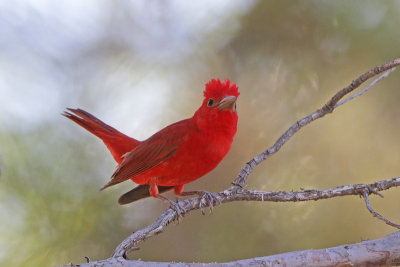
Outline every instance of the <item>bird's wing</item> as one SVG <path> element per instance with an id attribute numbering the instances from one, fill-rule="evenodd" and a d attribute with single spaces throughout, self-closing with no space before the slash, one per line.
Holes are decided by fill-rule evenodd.
<path id="1" fill-rule="evenodd" d="M 188 135 L 190 127 L 190 118 L 173 124 L 161 130 L 146 140 L 142 142 L 130 152 L 125 155 L 123 160 L 119 165 L 117 169 L 111 177 L 111 181 L 102 188 L 102 190 L 108 187 L 119 183 L 143 173 L 163 162 L 175 154 L 179 147 Z"/>

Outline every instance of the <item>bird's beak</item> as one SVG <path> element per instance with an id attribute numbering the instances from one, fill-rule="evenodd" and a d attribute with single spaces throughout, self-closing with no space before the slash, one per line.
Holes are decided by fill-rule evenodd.
<path id="1" fill-rule="evenodd" d="M 228 96 L 224 98 L 219 102 L 218 106 L 220 110 L 229 110 L 234 111 L 235 109 L 235 105 L 237 98 L 234 96 Z"/>

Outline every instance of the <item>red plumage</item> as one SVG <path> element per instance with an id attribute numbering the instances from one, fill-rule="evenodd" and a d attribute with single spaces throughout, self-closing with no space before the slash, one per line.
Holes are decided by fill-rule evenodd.
<path id="1" fill-rule="evenodd" d="M 155 196 L 160 193 L 174 188 L 175 194 L 181 194 L 184 185 L 193 181 L 203 176 L 215 168 L 228 153 L 237 129 L 238 116 L 236 110 L 236 101 L 239 94 L 237 86 L 228 80 L 222 82 L 218 79 L 213 79 L 206 84 L 204 92 L 204 99 L 200 107 L 191 118 L 174 123 L 164 128 L 144 141 L 138 141 L 123 134 L 104 123 L 92 115 L 80 109 L 67 109 L 71 112 L 65 112 L 64 115 L 103 140 L 115 159 L 119 164 L 110 181 L 102 189 L 129 179 L 140 185 L 138 187 L 127 193 L 120 198 L 120 204 L 125 204 L 150 195 Z"/>

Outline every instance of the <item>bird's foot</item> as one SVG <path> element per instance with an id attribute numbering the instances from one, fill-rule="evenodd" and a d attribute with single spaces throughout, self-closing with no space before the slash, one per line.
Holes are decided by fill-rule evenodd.
<path id="1" fill-rule="evenodd" d="M 210 214 L 212 214 L 214 206 L 217 205 L 221 204 L 221 201 L 219 195 L 216 193 L 212 193 L 205 191 L 191 191 L 187 192 L 182 192 L 181 196 L 199 195 L 197 196 L 201 197 L 200 202 L 200 208 L 203 215 L 205 215 L 204 207 L 208 204 L 208 205 L 210 208 Z"/>
<path id="2" fill-rule="evenodd" d="M 161 200 L 165 202 L 170 204 L 170 208 L 174 210 L 175 211 L 177 215 L 178 223 L 183 219 L 183 215 L 187 214 L 186 213 L 186 210 L 177 202 L 175 202 L 159 194 L 157 194 L 156 197 Z"/>

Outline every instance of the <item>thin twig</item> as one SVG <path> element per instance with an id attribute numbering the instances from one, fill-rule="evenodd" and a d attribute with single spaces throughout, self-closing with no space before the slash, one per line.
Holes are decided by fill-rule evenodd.
<path id="1" fill-rule="evenodd" d="M 389 76 L 389 74 L 395 70 L 396 70 L 396 67 L 393 68 L 388 70 L 381 75 L 372 82 L 367 86 L 365 88 L 349 97 L 342 101 L 338 103 L 334 106 L 336 108 L 346 103 L 356 97 L 360 96 L 366 92 L 371 88 L 377 83 L 383 79 Z"/>
<path id="2" fill-rule="evenodd" d="M 378 213 L 371 207 L 369 199 L 369 191 L 364 189 L 363 196 L 365 200 L 366 206 L 367 208 L 373 216 L 383 221 L 387 224 L 396 228 L 400 229 L 400 225 L 393 222 L 383 216 Z"/>

